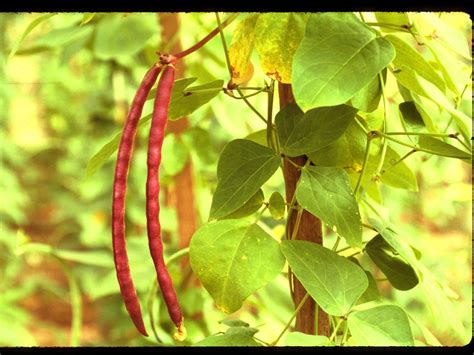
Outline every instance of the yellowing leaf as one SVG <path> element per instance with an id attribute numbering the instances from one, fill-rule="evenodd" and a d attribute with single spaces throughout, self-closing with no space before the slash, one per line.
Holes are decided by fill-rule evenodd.
<path id="1" fill-rule="evenodd" d="M 232 67 L 232 78 L 237 82 L 245 76 L 245 74 L 249 72 L 250 58 L 254 47 L 255 27 L 259 15 L 255 14 L 247 17 L 238 23 L 234 31 L 232 41 L 228 51 L 231 65 Z"/>
<path id="2" fill-rule="evenodd" d="M 259 55 L 261 67 L 267 75 L 283 83 L 291 83 L 291 70 L 293 57 L 304 35 L 308 14 L 296 13 L 267 13 L 259 15 L 255 29 L 255 47 Z"/>

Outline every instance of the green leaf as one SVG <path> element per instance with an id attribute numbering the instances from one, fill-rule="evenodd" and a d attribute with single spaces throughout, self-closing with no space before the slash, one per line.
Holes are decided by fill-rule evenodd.
<path id="1" fill-rule="evenodd" d="M 239 309 L 244 301 L 248 296 L 274 279 L 282 270 L 284 263 L 284 258 L 280 251 L 278 242 L 257 225 L 240 220 L 224 220 L 204 225 L 195 232 L 190 244 L 190 260 L 192 268 L 214 300 L 218 308 L 224 312 L 231 313 Z"/>
<path id="2" fill-rule="evenodd" d="M 418 111 L 416 106 L 413 101 L 407 101 L 400 103 L 398 107 L 400 112 L 402 116 L 402 121 L 404 124 L 407 131 L 412 132 L 419 132 L 425 129 L 426 127 L 422 117 Z"/>
<path id="3" fill-rule="evenodd" d="M 86 24 L 88 23 L 95 17 L 96 13 L 94 12 L 90 12 L 88 13 L 84 13 L 83 17 L 80 24 L 81 26 Z"/>
<path id="4" fill-rule="evenodd" d="M 109 158 L 118 148 L 120 141 L 121 137 L 121 133 L 119 133 L 101 148 L 89 161 L 86 168 L 86 175 L 88 179 L 95 174 Z"/>
<path id="5" fill-rule="evenodd" d="M 73 26 L 69 27 L 53 30 L 38 38 L 35 42 L 34 46 L 30 48 L 24 49 L 18 52 L 32 51 L 44 49 L 51 49 L 62 48 L 71 43 L 81 41 L 81 42 L 92 36 L 93 32 L 93 28 L 90 26 L 83 27 L 77 26 Z"/>
<path id="6" fill-rule="evenodd" d="M 169 110 L 169 114 L 168 119 L 174 120 L 190 114 L 200 107 L 208 102 L 219 93 L 223 85 L 223 81 L 219 80 L 192 88 L 188 88 L 188 92 L 192 90 L 192 95 L 185 95 L 184 90 L 197 79 L 195 77 L 176 80 L 173 88 Z M 122 132 L 117 134 L 96 153 L 89 161 L 86 170 L 86 177 L 88 178 L 95 174 L 116 150 L 118 149 Z M 151 114 L 141 117 L 138 125 L 138 129 L 151 119 Z M 157 90 L 154 88 L 147 99 L 152 99 Z"/>
<path id="7" fill-rule="evenodd" d="M 372 81 L 395 57 L 395 52 L 390 42 L 381 37 L 377 37 L 376 32 L 363 23 L 352 13 L 325 13 L 311 14 L 307 24 L 305 35 L 294 56 L 292 85 L 296 102 L 305 111 L 316 107 L 337 105 L 344 103 Z"/>
<path id="8" fill-rule="evenodd" d="M 348 326 L 352 336 L 357 346 L 414 346 L 414 341 L 408 318 L 402 308 L 392 305 L 384 305 L 361 311 L 351 313 L 348 318 Z"/>
<path id="9" fill-rule="evenodd" d="M 284 107 L 276 116 L 275 120 L 282 151 L 287 155 L 291 157 L 302 155 L 323 148 L 339 138 L 344 132 L 353 119 L 357 110 L 349 106 L 343 105 L 313 109 L 303 113 L 296 104 L 291 104 Z"/>
<path id="10" fill-rule="evenodd" d="M 367 253 L 372 260 L 380 269 L 395 288 L 401 290 L 408 290 L 413 288 L 420 282 L 414 269 L 404 260 L 398 254 L 379 234 L 368 242 L 365 248 Z"/>
<path id="11" fill-rule="evenodd" d="M 56 249 L 58 250 L 54 250 L 54 254 L 60 258 L 64 260 L 72 261 L 87 265 L 102 267 L 113 267 L 113 259 L 111 254 L 107 252 L 99 251 L 82 251 L 64 250 L 60 250 Z"/>
<path id="12" fill-rule="evenodd" d="M 404 161 L 399 162 L 400 156 L 388 145 L 385 158 L 382 168 L 381 182 L 390 186 L 398 188 L 406 189 L 410 191 L 418 191 L 418 187 L 416 175 L 413 172 Z M 379 156 L 369 158 L 368 171 L 374 173 L 378 166 Z M 398 163 L 394 165 L 397 161 Z"/>
<path id="13" fill-rule="evenodd" d="M 456 158 L 470 161 L 472 157 L 471 153 L 466 152 L 435 138 L 427 136 L 420 136 L 418 143 L 420 147 L 426 150 L 429 150 L 431 154 L 433 154 L 448 157 Z"/>
<path id="14" fill-rule="evenodd" d="M 249 140 L 254 142 L 263 146 L 268 146 L 267 142 L 266 129 L 261 129 L 263 130 L 256 131 L 251 133 L 244 138 L 247 140 Z"/>
<path id="15" fill-rule="evenodd" d="M 326 167 L 314 167 L 310 166 L 303 169 L 296 191 L 296 199 L 301 206 L 315 216 L 320 218 L 332 229 L 345 239 L 349 245 L 356 248 L 360 248 L 362 244 L 362 228 L 358 205 L 356 201 L 346 172 L 342 168 Z"/>
<path id="16" fill-rule="evenodd" d="M 365 273 L 367 277 L 368 281 L 368 286 L 367 288 L 360 298 L 358 299 L 357 304 L 365 303 L 368 302 L 378 300 L 380 299 L 380 293 L 375 279 L 372 274 L 368 271 L 362 268 L 362 267 L 359 262 L 355 257 L 352 256 L 347 259 L 359 266 Z"/>
<path id="17" fill-rule="evenodd" d="M 230 327 L 249 327 L 249 324 L 241 320 L 237 319 L 225 319 L 220 321 L 219 322 L 219 323 L 224 324 Z"/>
<path id="18" fill-rule="evenodd" d="M 224 147 L 219 159 L 217 169 L 217 186 L 214 194 L 209 219 L 217 219 L 229 214 L 246 203 L 269 178 L 273 175 L 280 165 L 280 157 L 274 153 L 272 149 L 262 146 L 251 141 L 242 139 L 238 139 L 230 142 Z"/>
<path id="19" fill-rule="evenodd" d="M 285 346 L 295 346 L 299 347 L 304 346 L 335 346 L 334 342 L 330 341 L 328 337 L 320 335 L 311 335 L 294 331 L 296 332 L 291 332 L 287 334 L 285 341 Z"/>
<path id="20" fill-rule="evenodd" d="M 406 27 L 410 26 L 410 21 L 408 15 L 404 12 L 373 12 L 378 22 L 386 24 L 390 24 L 396 26 L 402 27 L 402 26 Z M 380 30 L 386 32 L 392 32 L 397 31 L 385 27 L 381 27 Z"/>
<path id="21" fill-rule="evenodd" d="M 344 257 L 338 255 L 334 252 L 315 243 L 298 240 L 284 240 L 281 244 L 281 249 L 292 271 L 311 296 L 326 313 L 336 316 L 342 316 L 347 314 L 355 303 L 368 287 L 368 281 L 366 275 L 362 269 Z"/>
<path id="22" fill-rule="evenodd" d="M 392 72 L 400 84 L 414 93 L 427 98 L 437 104 L 440 108 L 445 110 L 452 116 L 459 128 L 463 136 L 466 140 L 470 140 L 471 134 L 472 119 L 462 112 L 455 108 L 451 102 L 435 85 L 421 77 L 412 69 L 404 65 L 403 65 Z"/>
<path id="23" fill-rule="evenodd" d="M 267 75 L 283 83 L 291 83 L 291 70 L 293 57 L 304 35 L 306 24 L 308 20 L 308 14 L 304 13 L 263 13 L 259 15 L 255 27 L 255 47 L 259 55 L 261 67 Z"/>
<path id="24" fill-rule="evenodd" d="M 188 161 L 189 153 L 188 149 L 185 144 L 183 144 L 180 137 L 172 133 L 168 133 L 165 137 L 163 142 L 162 153 L 162 161 L 160 169 L 163 168 L 163 170 L 166 175 L 173 176 L 179 173 L 184 167 L 187 161 Z"/>
<path id="25" fill-rule="evenodd" d="M 260 14 L 253 14 L 241 20 L 236 26 L 233 33 L 231 43 L 229 47 L 228 53 L 232 70 L 232 78 L 239 80 L 248 72 L 250 63 L 251 55 L 254 47 L 255 39 L 255 27 Z"/>
<path id="26" fill-rule="evenodd" d="M 268 207 L 271 214 L 273 218 L 278 220 L 283 218 L 285 214 L 286 206 L 285 201 L 281 194 L 279 192 L 275 191 L 276 192 L 273 192 L 269 200 L 269 204 Z"/>
<path id="27" fill-rule="evenodd" d="M 420 272 L 419 267 L 420 264 L 412 248 L 405 242 L 399 236 L 391 225 L 389 225 L 387 221 L 384 221 L 384 224 L 377 220 L 372 218 L 368 218 L 369 222 L 379 233 L 392 248 L 407 262 L 417 271 Z M 385 223 L 388 226 L 384 226 Z M 421 274 L 418 275 L 421 276 Z"/>
<path id="28" fill-rule="evenodd" d="M 112 59 L 118 56 L 132 56 L 141 50 L 145 45 L 147 41 L 151 38 L 155 31 L 147 16 L 143 14 L 129 14 L 125 16 L 118 14 L 108 14 L 95 26 L 96 32 L 94 43 L 94 52 L 100 58 L 105 60 Z"/>
<path id="29" fill-rule="evenodd" d="M 248 334 L 243 333 L 239 333 L 235 334 L 232 333 L 228 334 L 226 333 L 222 335 L 213 335 L 202 340 L 192 345 L 197 346 L 211 347 L 216 346 L 222 347 L 236 346 L 262 346 L 261 344 L 254 340 L 254 338 Z M 236 328 L 230 328 L 231 330 Z"/>
<path id="30" fill-rule="evenodd" d="M 30 32 L 36 27 L 44 21 L 50 18 L 55 15 L 57 14 L 55 13 L 47 13 L 39 16 L 32 21 L 27 27 L 21 35 L 17 39 L 12 46 L 8 59 L 14 56 L 23 41 Z"/>
<path id="31" fill-rule="evenodd" d="M 244 326 L 233 326 L 228 329 L 225 334 L 228 335 L 246 335 L 250 337 L 251 337 L 259 331 L 258 329 L 252 327 Z"/>
<path id="32" fill-rule="evenodd" d="M 410 68 L 423 78 L 437 86 L 444 93 L 446 89 L 446 85 L 442 77 L 414 47 L 398 36 L 393 34 L 389 34 L 384 37 L 391 42 L 396 51 L 396 56 L 392 63 L 396 67 L 400 67 L 405 66 Z"/>
<path id="33" fill-rule="evenodd" d="M 311 152 L 307 154 L 311 161 L 317 166 L 334 166 L 338 167 L 351 168 L 357 171 L 361 169 L 366 147 L 367 136 L 354 120 L 351 122 L 346 130 L 340 138 L 331 144 L 315 152 Z M 373 149 L 371 146 L 371 152 Z"/>
<path id="34" fill-rule="evenodd" d="M 169 110 L 168 117 L 169 120 L 175 120 L 185 116 L 189 115 L 213 99 L 221 92 L 224 83 L 223 80 L 217 80 L 197 86 L 187 88 L 189 84 L 185 86 L 186 82 L 180 83 L 180 80 L 175 81 L 175 85 L 180 84 L 178 88 L 173 88 Z M 192 83 L 195 79 L 193 77 Z"/>
<path id="35" fill-rule="evenodd" d="M 353 107 L 355 107 L 364 112 L 371 112 L 377 109 L 379 104 L 382 93 L 379 76 L 377 75 L 372 81 L 360 90 L 352 97 L 350 102 Z M 386 83 L 387 70 L 385 68 L 382 72 L 383 82 Z"/>
<path id="36" fill-rule="evenodd" d="M 250 215 L 256 212 L 262 205 L 264 201 L 264 196 L 263 192 L 260 188 L 244 205 L 228 215 L 227 215 L 218 219 L 239 219 Z"/>

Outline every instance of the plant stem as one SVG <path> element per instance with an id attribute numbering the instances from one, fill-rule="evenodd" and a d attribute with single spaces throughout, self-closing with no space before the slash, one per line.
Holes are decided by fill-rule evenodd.
<path id="1" fill-rule="evenodd" d="M 336 251 L 336 253 L 340 253 L 344 251 L 348 250 L 352 248 L 351 246 L 347 246 L 347 247 L 342 248 Z"/>
<path id="2" fill-rule="evenodd" d="M 374 227 L 368 224 L 362 223 L 362 226 L 372 230 L 378 232 Z"/>
<path id="3" fill-rule="evenodd" d="M 176 252 L 169 257 L 165 262 L 165 263 L 167 267 L 172 263 L 175 261 L 180 259 L 185 256 L 189 254 L 189 247 L 187 247 L 182 249 L 181 249 Z"/>
<path id="4" fill-rule="evenodd" d="M 426 152 L 427 153 L 434 154 L 436 153 L 431 150 L 427 149 L 417 146 L 412 145 L 399 140 L 394 138 L 389 135 L 387 135 L 384 133 L 377 131 L 373 131 L 374 134 L 382 136 L 396 143 L 412 148 L 413 150 Z M 443 156 L 455 158 L 458 156 L 445 155 Z"/>
<path id="5" fill-rule="evenodd" d="M 153 311 L 155 297 L 153 297 L 157 294 L 158 284 L 157 279 L 154 279 L 148 298 L 147 306 L 150 319 L 151 328 L 157 342 L 159 343 L 163 343 L 157 333 L 154 320 Z M 176 261 L 189 254 L 189 246 L 176 252 L 169 257 L 165 262 L 166 268 L 172 263 Z"/>
<path id="6" fill-rule="evenodd" d="M 153 296 L 157 294 L 158 285 L 158 281 L 155 279 L 153 283 L 149 293 L 147 305 L 149 316 L 151 328 L 156 341 L 161 344 L 164 342 L 161 339 L 158 335 L 155 325 L 154 317 L 153 312 L 154 301 L 155 297 Z"/>
<path id="7" fill-rule="evenodd" d="M 352 257 L 361 253 L 361 251 L 358 251 L 354 253 L 346 257 L 348 258 Z"/>
<path id="8" fill-rule="evenodd" d="M 268 89 L 265 87 L 253 93 L 246 95 L 238 97 L 234 96 L 233 94 L 229 93 L 229 90 L 224 90 L 225 93 L 230 97 L 238 100 L 242 99 L 246 99 L 259 94 L 263 91 L 265 91 Z"/>
<path id="9" fill-rule="evenodd" d="M 385 84 L 381 73 L 379 73 L 379 77 L 381 88 L 383 99 L 384 115 L 383 128 L 383 132 L 387 132 L 387 127 L 388 119 L 387 121 L 388 112 L 388 108 L 386 95 L 385 90 Z M 387 150 L 387 145 L 388 147 L 387 141 L 388 140 L 384 139 L 382 148 L 381 157 L 378 164 L 374 175 L 378 178 L 383 167 Z"/>
<path id="10" fill-rule="evenodd" d="M 301 170 L 304 167 L 302 166 L 301 166 L 293 162 L 289 157 L 285 155 L 284 158 L 285 159 L 292 165 L 297 169 Z"/>
<path id="11" fill-rule="evenodd" d="M 361 184 L 366 168 L 369 157 L 369 153 L 370 147 L 372 141 L 372 137 L 369 132 L 368 136 L 367 141 L 365 153 L 364 158 L 363 166 L 360 174 L 355 187 L 354 190 L 354 194 L 357 199 L 357 194 Z"/>
<path id="12" fill-rule="evenodd" d="M 410 32 L 410 30 L 408 28 L 394 24 L 379 22 L 364 22 L 369 26 L 374 26 L 386 28 L 391 29 L 398 30 L 402 32 Z"/>
<path id="13" fill-rule="evenodd" d="M 346 343 L 347 339 L 348 331 L 348 327 L 346 326 L 344 330 L 343 336 L 341 341 L 340 346 L 344 345 Z"/>
<path id="14" fill-rule="evenodd" d="M 218 31 L 220 32 L 220 36 L 225 55 L 226 63 L 228 71 L 230 75 L 231 80 L 232 78 L 232 69 L 228 52 L 228 50 L 224 34 L 222 30 L 220 18 L 218 13 L 216 11 L 216 19 L 218 23 Z M 241 90 L 240 90 L 238 86 L 236 89 L 239 94 L 247 105 L 263 122 L 267 123 L 267 121 L 265 117 L 249 102 Z"/>
<path id="15" fill-rule="evenodd" d="M 281 338 L 291 325 L 292 322 L 297 315 L 300 310 L 303 306 L 306 301 L 307 301 L 309 297 L 309 293 L 306 293 L 306 294 L 301 301 L 293 313 L 290 319 L 282 331 L 279 335 L 276 340 L 271 343 L 272 346 L 275 346 Z"/>
<path id="16" fill-rule="evenodd" d="M 232 22 L 239 14 L 240 13 L 235 13 L 231 15 L 230 15 L 226 20 L 222 22 L 222 25 L 219 20 L 219 25 L 205 37 L 197 43 L 189 48 L 179 53 L 173 56 L 179 59 L 192 53 L 200 48 L 204 45 L 220 32 L 222 32 L 223 27 L 224 28 Z"/>
<path id="17" fill-rule="evenodd" d="M 302 209 L 299 205 L 296 219 L 295 226 L 292 233 L 291 238 L 291 240 L 293 240 L 295 239 L 298 232 L 299 227 L 301 222 L 301 218 L 303 213 L 303 207 Z"/>
<path id="18" fill-rule="evenodd" d="M 264 207 L 259 213 L 254 223 L 257 223 L 260 219 L 264 212 L 265 212 L 269 205 L 267 202 Z"/>
<path id="19" fill-rule="evenodd" d="M 267 90 L 268 88 L 268 86 L 266 85 L 263 87 L 239 87 L 240 90 L 253 90 L 260 91 Z"/>
<path id="20" fill-rule="evenodd" d="M 410 136 L 408 135 L 422 136 L 441 137 L 451 138 L 455 138 L 460 134 L 457 132 L 452 134 L 440 133 L 439 134 L 435 133 L 414 132 L 413 132 L 386 132 L 383 134 L 388 135 L 405 135 Z"/>
<path id="21" fill-rule="evenodd" d="M 277 148 L 273 138 L 273 124 L 272 120 L 273 116 L 273 108 L 274 86 L 274 80 L 272 80 L 271 84 L 270 84 L 268 93 L 267 112 L 267 126 L 266 133 L 267 143 L 269 147 L 270 147 L 278 154 Z"/>
<path id="22" fill-rule="evenodd" d="M 336 251 L 337 248 L 341 239 L 341 237 L 339 236 L 337 236 L 336 241 L 333 246 L 332 251 Z"/>
<path id="23" fill-rule="evenodd" d="M 339 321 L 334 329 L 334 330 L 329 339 L 331 341 L 333 341 L 335 339 L 337 332 L 337 331 L 342 323 L 344 319 L 342 318 L 341 317 Z"/>
<path id="24" fill-rule="evenodd" d="M 370 133 L 369 132 L 360 121 L 361 120 L 365 121 L 363 117 L 357 114 L 356 117 L 356 122 L 359 126 L 364 132 L 366 134 Z"/>

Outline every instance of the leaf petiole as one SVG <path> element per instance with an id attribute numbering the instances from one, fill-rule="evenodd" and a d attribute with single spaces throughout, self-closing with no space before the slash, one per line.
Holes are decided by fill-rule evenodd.
<path id="1" fill-rule="evenodd" d="M 307 291 L 305 295 L 299 304 L 288 322 L 282 331 L 279 335 L 276 340 L 271 343 L 271 346 L 275 346 L 281 338 L 291 325 L 292 322 L 306 302 L 310 296 L 308 292 Z"/>

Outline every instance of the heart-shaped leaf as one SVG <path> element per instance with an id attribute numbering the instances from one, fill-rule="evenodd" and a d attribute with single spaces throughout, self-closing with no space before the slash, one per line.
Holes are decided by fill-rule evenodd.
<path id="1" fill-rule="evenodd" d="M 353 120 L 357 110 L 350 106 L 342 105 L 331 107 L 317 108 L 304 113 L 295 104 L 291 104 L 284 107 L 276 116 L 275 121 L 282 151 L 287 155 L 292 157 L 306 154 L 322 148 L 337 140 L 344 132 L 348 126 Z"/>
<path id="2" fill-rule="evenodd" d="M 361 311 L 351 313 L 348 318 L 348 326 L 356 345 L 361 346 L 414 346 L 414 341 L 408 318 L 403 309 L 397 306 L 391 305 L 384 305 Z"/>
<path id="3" fill-rule="evenodd" d="M 326 313 L 336 316 L 342 316 L 347 314 L 355 303 L 368 287 L 368 280 L 363 270 L 352 262 L 330 250 L 315 243 L 298 240 L 286 240 L 281 243 L 281 249 L 287 260 L 293 272 L 311 296 Z"/>
<path id="4" fill-rule="evenodd" d="M 248 140 L 241 139 L 237 139 L 228 143 L 224 148 L 219 159 L 217 169 L 217 176 L 218 182 L 214 194 L 209 219 L 219 219 L 233 212 L 238 208 L 245 204 L 269 178 L 273 175 L 280 165 L 280 157 L 271 149 Z"/>
<path id="5" fill-rule="evenodd" d="M 223 220 L 207 224 L 198 229 L 191 240 L 190 249 L 190 257 L 191 267 L 215 301 L 218 308 L 227 313 L 232 313 L 239 309 L 244 301 L 248 296 L 274 279 L 282 270 L 284 263 L 284 258 L 279 249 L 279 243 L 256 224 L 251 224 L 242 220 Z"/>
<path id="6" fill-rule="evenodd" d="M 293 62 L 292 81 L 293 91 L 297 104 L 305 111 L 317 107 L 338 105 L 346 102 L 361 89 L 372 81 L 378 73 L 386 67 L 395 58 L 395 51 L 390 42 L 383 38 L 377 36 L 376 32 L 359 20 L 353 13 L 321 13 L 311 14 L 307 24 L 305 35 L 295 54 Z"/>
<path id="7" fill-rule="evenodd" d="M 333 229 L 346 240 L 349 245 L 356 248 L 360 248 L 362 244 L 362 225 L 357 202 L 356 201 L 347 174 L 344 169 L 332 167 L 316 167 L 310 166 L 303 169 L 296 191 L 296 199 L 301 206 L 312 214 L 320 218 L 332 229 Z"/>
<path id="8" fill-rule="evenodd" d="M 390 282 L 396 289 L 403 290 L 409 290 L 416 286 L 419 282 L 418 276 L 413 268 L 386 242 L 382 236 L 378 235 L 368 242 L 364 249 L 372 260 L 387 277 Z"/>

